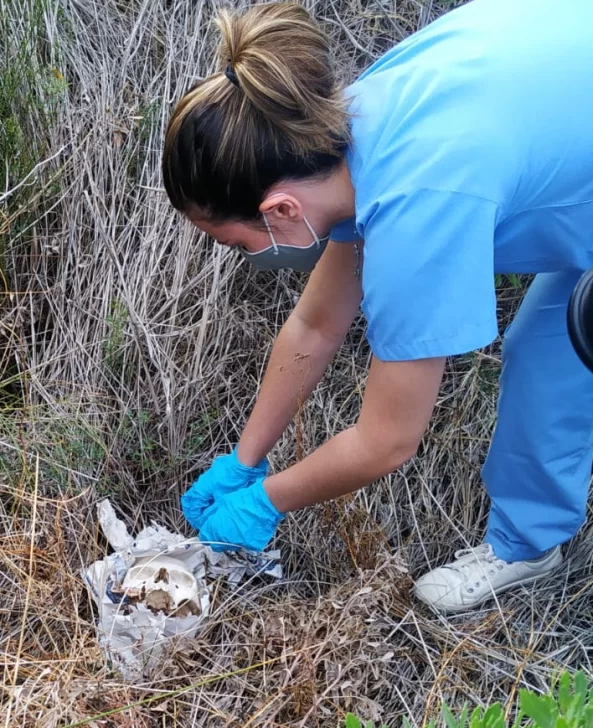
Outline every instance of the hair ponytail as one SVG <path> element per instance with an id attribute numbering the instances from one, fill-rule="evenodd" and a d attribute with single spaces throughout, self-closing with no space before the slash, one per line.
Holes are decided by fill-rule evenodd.
<path id="1" fill-rule="evenodd" d="M 300 178 L 331 171 L 341 162 L 348 140 L 348 117 L 345 98 L 337 87 L 331 63 L 328 39 L 303 8 L 290 2 L 253 6 L 241 16 L 224 10 L 217 19 L 222 38 L 219 49 L 220 72 L 199 83 L 183 97 L 176 107 L 168 125 L 163 160 L 165 187 L 174 206 L 185 212 L 192 203 L 214 218 L 255 218 L 264 193 L 282 178 Z"/>

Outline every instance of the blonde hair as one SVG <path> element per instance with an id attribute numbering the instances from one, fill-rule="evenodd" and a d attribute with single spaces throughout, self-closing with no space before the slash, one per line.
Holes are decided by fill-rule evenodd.
<path id="1" fill-rule="evenodd" d="M 252 7 L 242 15 L 223 11 L 216 20 L 222 36 L 218 54 L 221 71 L 195 85 L 177 104 L 167 128 L 162 164 L 165 186 L 173 206 L 185 212 L 192 203 L 213 218 L 253 219 L 259 216 L 258 208 L 267 190 L 280 179 L 301 178 L 332 172 L 342 160 L 349 140 L 349 124 L 345 98 L 337 86 L 331 63 L 328 38 L 301 6 L 290 3 L 274 3 Z"/>

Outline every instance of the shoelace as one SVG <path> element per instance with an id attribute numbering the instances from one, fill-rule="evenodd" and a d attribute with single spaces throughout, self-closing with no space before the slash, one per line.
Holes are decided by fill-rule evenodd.
<path id="1" fill-rule="evenodd" d="M 488 544 L 482 544 L 474 549 L 466 549 L 455 551 L 455 563 L 448 566 L 452 571 L 463 572 L 473 565 L 477 564 L 481 564 L 485 573 L 492 576 L 498 571 L 502 571 L 507 563 L 502 560 L 497 558 L 493 552 L 492 547 Z M 471 593 L 482 585 L 482 579 L 478 579 L 473 583 L 466 586 L 467 590 Z"/>

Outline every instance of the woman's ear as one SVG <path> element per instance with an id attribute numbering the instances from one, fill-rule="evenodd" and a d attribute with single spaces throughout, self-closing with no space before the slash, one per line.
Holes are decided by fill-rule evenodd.
<path id="1" fill-rule="evenodd" d="M 302 219 L 303 215 L 303 211 L 301 203 L 293 196 L 289 194 L 281 192 L 276 192 L 267 196 L 262 202 L 259 207 L 260 212 L 270 218 L 278 220 L 287 220 L 296 221 Z"/>

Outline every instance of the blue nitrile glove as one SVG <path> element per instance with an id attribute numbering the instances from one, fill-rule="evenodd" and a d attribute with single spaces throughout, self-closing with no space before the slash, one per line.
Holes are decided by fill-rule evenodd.
<path id="1" fill-rule="evenodd" d="M 241 488 L 247 487 L 258 479 L 267 475 L 268 469 L 268 462 L 265 458 L 255 467 L 244 466 L 238 459 L 236 446 L 231 453 L 215 458 L 209 469 L 203 473 L 181 497 L 181 503 L 183 514 L 190 524 L 197 530 L 201 528 L 204 518 L 204 511 L 211 506 L 220 497 Z"/>
<path id="2" fill-rule="evenodd" d="M 199 534 L 201 541 L 208 543 L 214 551 L 236 550 L 242 548 L 257 551 L 263 550 L 273 536 L 277 526 L 284 517 L 270 501 L 264 488 L 264 477 L 261 477 L 253 484 L 246 488 L 239 489 L 217 500 L 204 514 L 204 521 Z"/>

